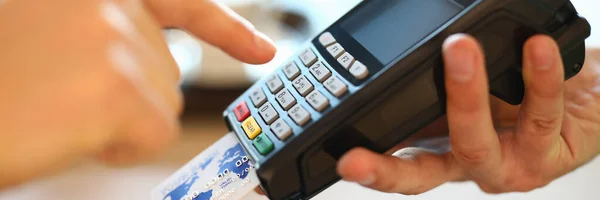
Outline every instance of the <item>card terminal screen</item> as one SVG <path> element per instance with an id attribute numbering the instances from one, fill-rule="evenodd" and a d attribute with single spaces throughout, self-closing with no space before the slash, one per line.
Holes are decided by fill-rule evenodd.
<path id="1" fill-rule="evenodd" d="M 359 43 L 384 65 L 388 64 L 401 54 L 410 48 L 447 22 L 464 9 L 464 6 L 451 0 L 372 0 L 341 22 L 341 28 L 347 32 Z"/>

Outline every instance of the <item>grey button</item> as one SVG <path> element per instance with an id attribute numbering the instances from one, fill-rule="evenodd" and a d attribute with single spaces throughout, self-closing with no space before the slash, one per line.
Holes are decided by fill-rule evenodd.
<path id="1" fill-rule="evenodd" d="M 251 92 L 250 97 L 255 107 L 261 106 L 263 104 L 267 101 L 267 96 L 266 98 L 265 94 L 260 87 L 257 87 Z"/>
<path id="2" fill-rule="evenodd" d="M 354 60 L 354 57 L 347 52 L 346 52 L 336 60 L 346 69 L 348 69 L 351 65 Z"/>
<path id="3" fill-rule="evenodd" d="M 293 132 L 291 128 L 284 120 L 280 118 L 281 119 L 276 120 L 270 127 L 272 132 L 279 138 L 279 140 L 283 141 L 287 139 L 291 136 Z"/>
<path id="4" fill-rule="evenodd" d="M 311 66 L 315 62 L 317 61 L 317 57 L 314 53 L 310 48 L 308 48 L 304 50 L 300 53 L 300 58 L 305 66 Z"/>
<path id="5" fill-rule="evenodd" d="M 289 110 L 292 106 L 296 104 L 296 100 L 289 91 L 288 89 L 283 89 L 283 90 L 276 94 L 276 98 L 279 103 L 283 108 L 285 110 Z"/>
<path id="6" fill-rule="evenodd" d="M 328 80 L 325 81 L 324 86 L 328 91 L 337 97 L 341 97 L 347 90 L 347 85 L 340 80 L 335 76 L 333 76 L 328 79 Z"/>
<path id="7" fill-rule="evenodd" d="M 279 116 L 277 112 L 271 103 L 267 103 L 265 104 L 259 108 L 259 112 L 263 119 L 267 124 L 271 124 L 272 123 L 277 119 L 279 118 Z"/>
<path id="8" fill-rule="evenodd" d="M 311 118 L 311 117 L 308 111 L 300 105 L 298 104 L 293 107 L 292 107 L 288 113 L 294 122 L 300 126 L 302 126 L 309 122 Z"/>
<path id="9" fill-rule="evenodd" d="M 314 89 L 314 87 L 307 78 L 303 75 L 293 81 L 292 84 L 296 89 L 302 96 L 305 96 Z"/>
<path id="10" fill-rule="evenodd" d="M 289 79 L 287 80 L 291 80 L 295 78 L 300 74 L 300 70 L 299 69 L 294 61 L 292 61 L 288 63 L 283 67 L 283 71 L 286 76 Z"/>
<path id="11" fill-rule="evenodd" d="M 277 74 L 276 72 L 275 74 L 271 75 L 267 80 L 267 85 L 271 92 L 274 93 L 275 93 L 282 89 L 284 85 L 283 83 Z"/>
<path id="12" fill-rule="evenodd" d="M 312 92 L 306 97 L 307 102 L 316 110 L 320 112 L 321 112 L 329 106 L 329 100 L 322 94 L 317 90 L 316 90 Z"/>
<path id="13" fill-rule="evenodd" d="M 331 44 L 336 42 L 336 40 L 330 32 L 324 32 L 319 38 L 320 43 L 324 46 L 327 46 Z"/>
<path id="14" fill-rule="evenodd" d="M 309 69 L 311 73 L 318 81 L 322 83 L 323 82 L 328 78 L 331 76 L 331 71 L 326 68 L 322 62 L 317 62 L 309 68 Z"/>
<path id="15" fill-rule="evenodd" d="M 337 58 L 345 51 L 343 47 L 338 43 L 337 43 L 328 47 L 327 46 L 327 51 L 335 58 Z"/>
<path id="16" fill-rule="evenodd" d="M 356 78 L 360 80 L 365 78 L 368 76 L 369 72 L 366 66 L 360 62 L 359 61 L 355 61 L 351 68 L 349 70 L 352 75 Z"/>

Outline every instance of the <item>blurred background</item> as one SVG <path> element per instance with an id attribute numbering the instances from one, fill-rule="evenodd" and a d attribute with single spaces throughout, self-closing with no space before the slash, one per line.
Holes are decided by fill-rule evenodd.
<path id="1" fill-rule="evenodd" d="M 58 175 L 0 192 L 0 200 L 14 200 L 53 199 L 69 200 L 82 199 L 103 200 L 148 199 L 151 189 L 161 182 L 175 171 L 226 133 L 227 129 L 222 121 L 221 113 L 227 104 L 263 75 L 275 69 L 307 40 L 335 21 L 340 16 L 357 4 L 361 0 L 220 0 L 251 21 L 260 30 L 275 40 L 279 51 L 274 60 L 267 64 L 258 66 L 249 65 L 236 61 L 221 51 L 178 30 L 165 30 L 165 37 L 171 51 L 182 71 L 184 81 L 182 87 L 185 95 L 186 107 L 183 119 L 184 128 L 179 142 L 165 152 L 156 161 L 132 168 L 122 169 L 107 168 L 92 162 L 83 164 Z M 340 182 L 316 197 L 315 200 L 336 199 L 412 199 L 416 200 L 435 199 L 458 199 L 462 200 L 497 199 L 523 200 L 527 199 L 554 200 L 572 199 L 579 200 L 600 200 L 600 157 L 589 164 L 549 185 L 548 187 L 524 194 L 517 193 L 498 195 L 489 195 L 482 193 L 474 183 L 449 183 L 423 195 L 415 196 L 406 196 L 376 192 L 350 183 Z M 572 0 L 576 7 L 590 22 L 594 28 L 588 44 L 600 47 L 600 14 L 595 9 L 600 7 L 599 0 Z M 250 193 L 246 199 L 259 200 L 266 198 Z"/>

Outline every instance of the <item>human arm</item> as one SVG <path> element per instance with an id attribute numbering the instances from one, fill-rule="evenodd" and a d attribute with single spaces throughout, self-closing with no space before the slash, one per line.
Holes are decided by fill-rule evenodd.
<path id="1" fill-rule="evenodd" d="M 273 58 L 275 49 L 271 41 L 255 29 L 246 21 L 226 7 L 215 1 L 171 0 L 58 0 L 54 1 L 38 0 L 9 0 L 0 2 L 0 94 L 0 189 L 61 171 L 84 159 L 95 158 L 108 164 L 121 166 L 144 161 L 153 157 L 175 140 L 179 131 L 178 119 L 183 104 L 179 87 L 179 70 L 164 41 L 161 28 L 166 27 L 184 29 L 199 38 L 222 49 L 233 57 L 245 62 L 254 64 L 265 63 Z"/>

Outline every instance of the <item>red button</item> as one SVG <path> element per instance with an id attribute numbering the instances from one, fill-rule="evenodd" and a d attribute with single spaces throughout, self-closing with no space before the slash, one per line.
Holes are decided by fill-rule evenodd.
<path id="1" fill-rule="evenodd" d="M 240 122 L 244 120 L 250 116 L 250 112 L 247 106 L 245 101 L 243 101 L 235 107 L 234 112 L 237 118 Z"/>

